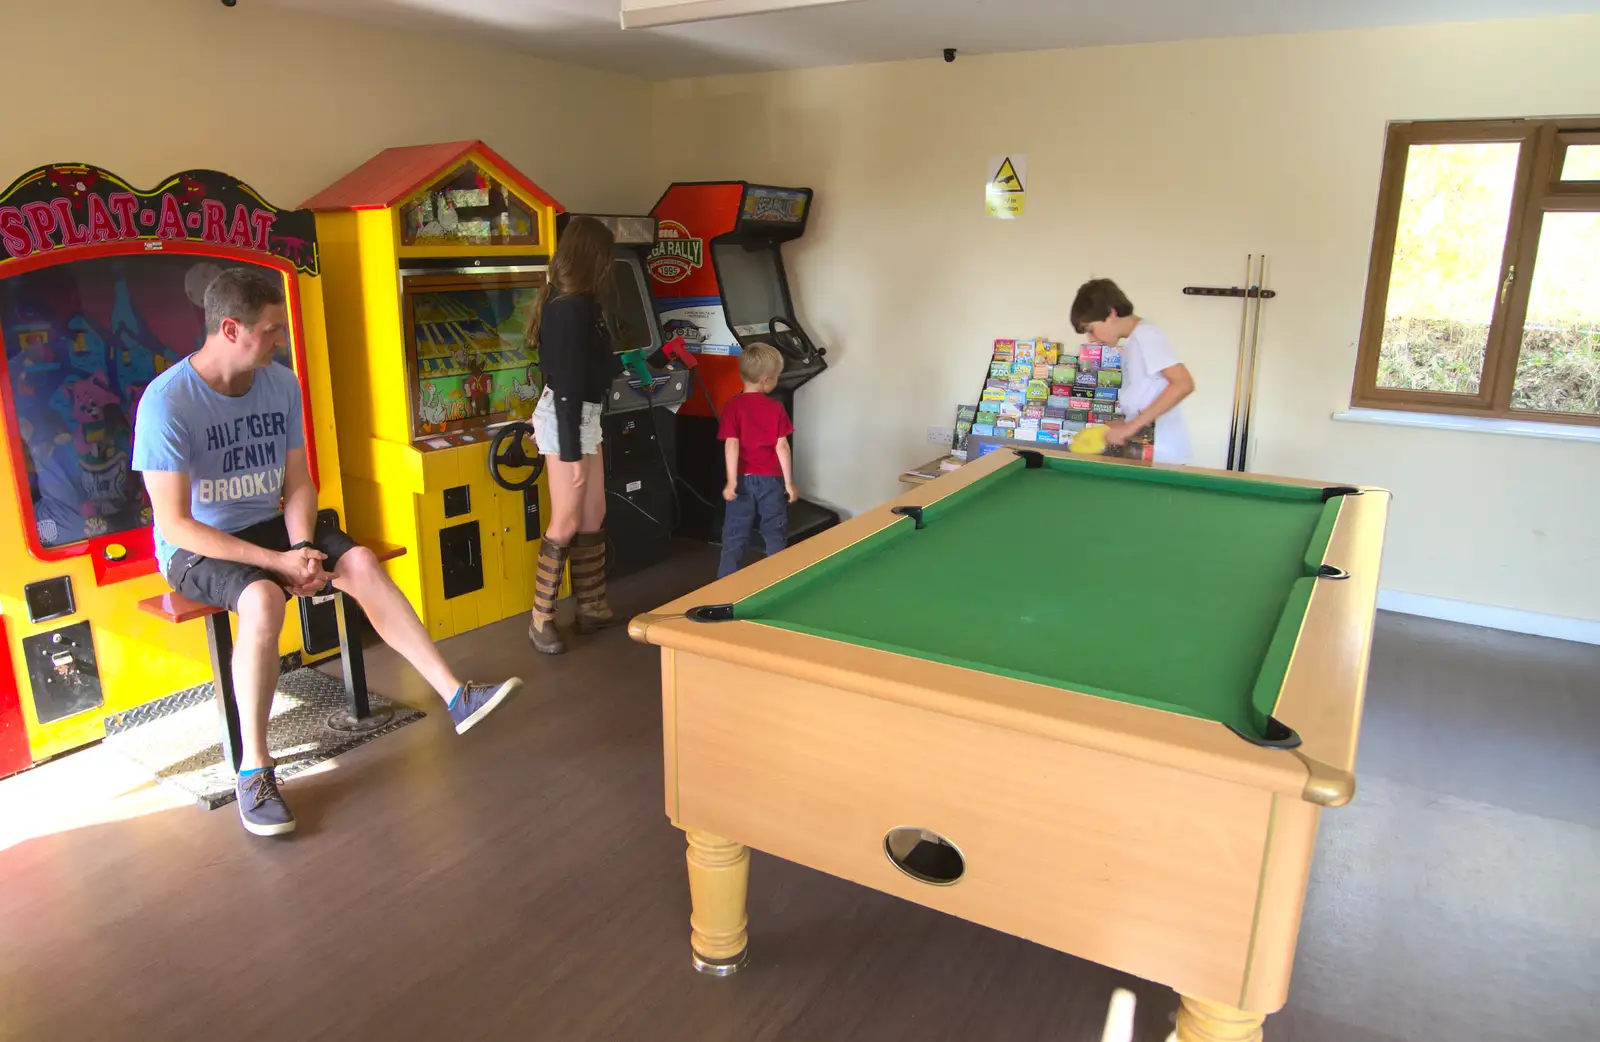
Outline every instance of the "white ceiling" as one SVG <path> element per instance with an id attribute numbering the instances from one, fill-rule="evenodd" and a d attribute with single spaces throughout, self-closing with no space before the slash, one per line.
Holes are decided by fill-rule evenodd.
<path id="1" fill-rule="evenodd" d="M 435 32 L 569 63 L 660 79 L 711 74 L 936 57 L 948 46 L 968 54 L 1596 12 L 1600 12 L 1600 0 L 870 0 L 650 30 L 620 30 L 618 0 L 241 0 Z"/>

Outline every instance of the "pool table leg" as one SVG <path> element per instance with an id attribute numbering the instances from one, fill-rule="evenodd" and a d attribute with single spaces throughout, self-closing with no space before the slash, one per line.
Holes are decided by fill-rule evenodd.
<path id="1" fill-rule="evenodd" d="M 691 943 L 693 963 L 698 971 L 717 976 L 726 976 L 739 970 L 746 961 L 748 939 L 746 907 L 749 867 L 749 850 L 742 845 L 702 831 L 686 830 L 688 871 L 691 901 Z"/>
<path id="2" fill-rule="evenodd" d="M 1177 1018 L 1176 1035 L 1178 1042 L 1261 1042 L 1264 1015 L 1250 1013 L 1219 1003 L 1183 995 Z"/>

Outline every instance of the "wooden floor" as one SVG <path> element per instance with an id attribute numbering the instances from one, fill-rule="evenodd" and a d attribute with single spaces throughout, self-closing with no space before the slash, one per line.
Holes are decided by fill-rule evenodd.
<path id="1" fill-rule="evenodd" d="M 459 740 L 439 712 L 284 786 L 302 825 L 291 841 L 265 841 L 244 834 L 231 808 L 210 813 L 178 806 L 94 749 L 2 783 L 0 787 L 0 1040 L 500 1040 L 1099 1042 L 1113 988 L 1137 995 L 1136 1039 L 1164 1042 L 1176 1000 L 1164 989 L 757 854 L 750 895 L 752 966 L 731 980 L 704 979 L 689 968 L 682 840 L 662 814 L 657 654 L 614 631 L 578 644 L 566 658 L 535 661 L 515 620 L 449 641 L 446 654 L 482 678 L 520 670 L 530 684 L 523 697 Z M 1279 1042 L 1486 1042 L 1593 1038 L 1600 1016 L 1600 649 L 1381 615 L 1355 804 L 1326 815 L 1289 1006 L 1268 1023 L 1267 1038 Z M 622 613 L 648 608 L 710 577 L 715 552 L 683 546 L 674 561 L 613 591 Z M 420 703 L 423 686 L 383 651 L 370 656 L 373 689 Z"/>

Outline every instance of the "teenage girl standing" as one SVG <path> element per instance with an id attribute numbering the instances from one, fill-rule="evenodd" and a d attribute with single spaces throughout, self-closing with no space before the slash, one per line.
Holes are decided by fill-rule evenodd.
<path id="1" fill-rule="evenodd" d="M 581 215 L 570 222 L 552 258 L 547 281 L 536 300 L 529 327 L 529 342 L 537 346 L 545 385 L 533 415 L 537 446 L 546 459 L 551 516 L 541 543 L 528 637 L 539 652 L 558 655 L 566 650 L 553 618 L 564 567 L 570 562 L 579 633 L 588 633 L 614 622 L 606 594 L 605 484 L 600 450 L 602 406 L 611 383 L 614 350 L 601 306 L 612 276 L 614 238 L 609 229 L 599 221 Z"/>

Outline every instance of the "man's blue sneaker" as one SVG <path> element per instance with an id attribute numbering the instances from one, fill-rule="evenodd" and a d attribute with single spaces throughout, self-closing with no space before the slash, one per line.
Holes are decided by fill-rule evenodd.
<path id="1" fill-rule="evenodd" d="M 449 712 L 455 724 L 457 734 L 463 734 L 521 688 L 523 682 L 517 678 L 512 678 L 498 685 L 482 685 L 469 682 L 462 685 L 448 705 Z"/>
<path id="2" fill-rule="evenodd" d="M 273 766 L 240 772 L 236 782 L 236 793 L 239 812 L 244 827 L 253 834 L 263 836 L 284 834 L 294 831 L 297 823 L 279 793 Z"/>

